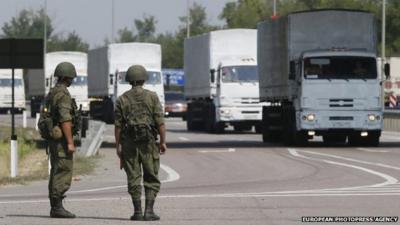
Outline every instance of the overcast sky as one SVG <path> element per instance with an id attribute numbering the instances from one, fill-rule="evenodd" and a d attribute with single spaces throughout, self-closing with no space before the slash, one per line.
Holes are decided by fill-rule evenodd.
<path id="1" fill-rule="evenodd" d="M 65 34 L 74 30 L 85 40 L 89 42 L 92 48 L 97 45 L 101 45 L 106 37 L 110 38 L 111 34 L 112 0 L 47 0 L 48 13 L 51 18 L 56 29 L 55 33 L 61 33 Z M 174 32 L 180 24 L 179 17 L 186 15 L 186 0 L 114 0 L 115 4 L 115 31 L 126 26 L 130 28 L 134 27 L 134 19 L 140 19 L 145 15 L 153 15 L 158 20 L 156 33 L 168 31 Z M 44 6 L 45 0 L 0 0 L 0 26 L 9 21 L 22 9 L 38 9 Z M 212 24 L 223 24 L 223 21 L 219 20 L 218 17 L 226 2 L 231 2 L 236 0 L 189 0 L 193 3 L 194 1 L 206 7 L 209 22 Z"/>

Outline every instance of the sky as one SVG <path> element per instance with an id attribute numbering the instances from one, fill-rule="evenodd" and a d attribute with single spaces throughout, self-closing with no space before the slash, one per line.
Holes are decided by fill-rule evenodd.
<path id="1" fill-rule="evenodd" d="M 56 28 L 55 33 L 66 34 L 72 31 L 76 31 L 83 39 L 89 43 L 91 48 L 102 45 L 106 37 L 111 40 L 112 20 L 112 0 L 47 0 L 48 15 L 52 18 L 53 26 Z M 158 22 L 156 28 L 156 32 L 160 33 L 168 31 L 173 32 L 177 29 L 180 24 L 179 17 L 186 15 L 187 0 L 114 0 L 114 6 L 115 17 L 114 21 L 115 27 L 115 36 L 118 29 L 125 27 L 132 29 L 134 26 L 134 19 L 142 19 L 144 15 L 153 15 Z M 0 26 L 9 21 L 23 9 L 39 9 L 44 6 L 45 0 L 0 0 Z M 208 22 L 214 25 L 221 25 L 225 23 L 217 18 L 227 2 L 231 2 L 236 0 L 189 0 L 191 3 L 196 2 L 205 7 L 208 18 Z"/>

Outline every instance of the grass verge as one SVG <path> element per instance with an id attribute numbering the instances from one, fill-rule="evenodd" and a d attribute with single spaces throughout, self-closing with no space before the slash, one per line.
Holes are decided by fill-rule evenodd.
<path id="1" fill-rule="evenodd" d="M 40 136 L 36 130 L 28 128 L 24 129 L 21 128 L 17 129 L 18 141 L 18 157 L 19 161 L 18 168 L 18 177 L 14 178 L 9 177 L 10 175 L 10 140 L 9 136 L 11 129 L 7 127 L 0 127 L 0 186 L 10 184 L 25 184 L 32 181 L 48 179 L 48 158 L 45 152 Z M 100 156 L 86 157 L 75 155 L 74 158 L 74 170 L 73 172 L 74 176 L 85 175 L 89 174 L 93 171 Z"/>

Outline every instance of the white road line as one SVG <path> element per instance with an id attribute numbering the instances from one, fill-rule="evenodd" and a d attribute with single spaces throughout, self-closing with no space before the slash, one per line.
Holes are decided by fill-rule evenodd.
<path id="1" fill-rule="evenodd" d="M 197 152 L 204 153 L 232 153 L 236 151 L 236 149 L 232 148 L 227 149 L 229 150 L 201 150 Z"/>
<path id="2" fill-rule="evenodd" d="M 179 137 L 178 139 L 182 141 L 189 141 L 190 139 L 183 137 Z"/>
<path id="3" fill-rule="evenodd" d="M 383 173 L 362 167 L 349 164 L 342 163 L 328 160 L 318 159 L 313 158 L 305 156 L 298 154 L 298 151 L 294 149 L 288 149 L 291 154 L 297 157 L 301 156 L 301 158 L 304 158 L 316 161 L 324 162 L 330 164 L 357 169 L 383 178 L 386 182 L 365 186 L 360 186 L 352 187 L 338 188 L 334 190 L 341 190 L 358 189 L 368 187 L 379 187 L 387 185 L 395 184 L 399 181 L 397 179 L 393 177 Z M 319 153 L 308 151 L 303 151 L 301 152 L 306 152 L 311 154 L 327 156 L 331 157 L 360 163 L 362 162 L 366 164 L 376 164 L 374 163 L 373 163 L 347 158 L 329 154 Z M 321 189 L 318 191 L 325 190 L 333 190 L 331 189 Z M 315 190 L 310 190 L 313 191 L 317 191 Z"/>
<path id="4" fill-rule="evenodd" d="M 357 148 L 357 150 L 368 152 L 377 153 L 387 153 L 391 151 L 383 150 L 376 150 L 365 148 Z"/>
<path id="5" fill-rule="evenodd" d="M 161 181 L 161 183 L 167 183 L 176 181 L 180 179 L 180 175 L 174 170 L 170 167 L 164 164 L 160 164 L 160 168 L 164 170 L 167 174 L 167 178 L 166 179 Z M 121 188 L 125 188 L 128 186 L 126 185 L 119 185 L 117 186 L 113 186 L 98 188 L 91 189 L 79 190 L 74 191 L 74 190 L 67 192 L 72 194 L 75 193 L 86 193 L 102 191 L 117 189 Z M 16 197 L 27 196 L 44 195 L 48 193 L 31 193 L 29 194 L 16 194 L 4 195 L 0 195 L 0 197 Z"/>
<path id="6" fill-rule="evenodd" d="M 320 153 L 309 151 L 303 151 L 311 154 L 324 156 L 334 158 L 348 161 L 355 162 L 363 164 L 371 165 L 381 167 L 397 170 L 400 170 L 400 167 L 397 167 L 385 164 L 372 162 L 365 161 L 353 159 L 352 158 L 348 158 L 335 155 L 333 155 L 325 153 Z"/>
<path id="7" fill-rule="evenodd" d="M 164 183 L 173 182 L 178 180 L 180 179 L 180 175 L 174 170 L 170 167 L 166 165 L 162 164 L 160 165 L 161 169 L 163 169 L 167 174 L 167 178 L 164 180 L 160 182 Z"/>

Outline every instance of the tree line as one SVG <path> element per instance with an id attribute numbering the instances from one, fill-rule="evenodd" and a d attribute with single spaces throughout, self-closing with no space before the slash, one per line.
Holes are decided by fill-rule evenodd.
<path id="1" fill-rule="evenodd" d="M 268 19 L 272 16 L 273 0 L 236 0 L 238 1 L 226 3 L 218 18 L 224 21 L 224 25 L 220 26 L 216 26 L 208 23 L 206 8 L 198 3 L 194 2 L 189 9 L 190 31 L 191 36 L 202 34 L 213 30 L 235 28 L 256 28 L 259 21 Z M 84 40 L 74 31 L 65 34 L 58 34 L 54 32 L 55 28 L 50 17 L 46 15 L 43 9 L 37 10 L 28 10 L 24 9 L 1 27 L 0 37 L 5 38 L 15 37 L 22 38 L 43 38 L 44 30 L 44 22 L 46 18 L 47 51 L 80 51 L 87 52 L 89 49 L 89 44 Z M 118 30 L 114 42 L 118 43 L 129 42 L 148 42 L 161 44 L 162 48 L 163 68 L 183 68 L 183 43 L 186 36 L 186 26 L 188 18 L 185 16 L 179 17 L 180 24 L 175 32 L 156 33 L 157 19 L 151 15 L 145 15 L 140 19 L 135 19 L 131 27 L 124 27 Z M 291 12 L 297 11 L 330 8 L 340 8 L 370 11 L 376 15 L 378 27 L 378 39 L 380 43 L 381 32 L 382 0 L 277 0 L 277 12 L 278 16 L 283 16 Z M 400 0 L 387 0 L 386 23 L 386 51 L 387 55 L 392 56 L 399 55 L 400 51 L 400 12 Z M 112 40 L 104 39 L 104 45 L 108 44 Z"/>

